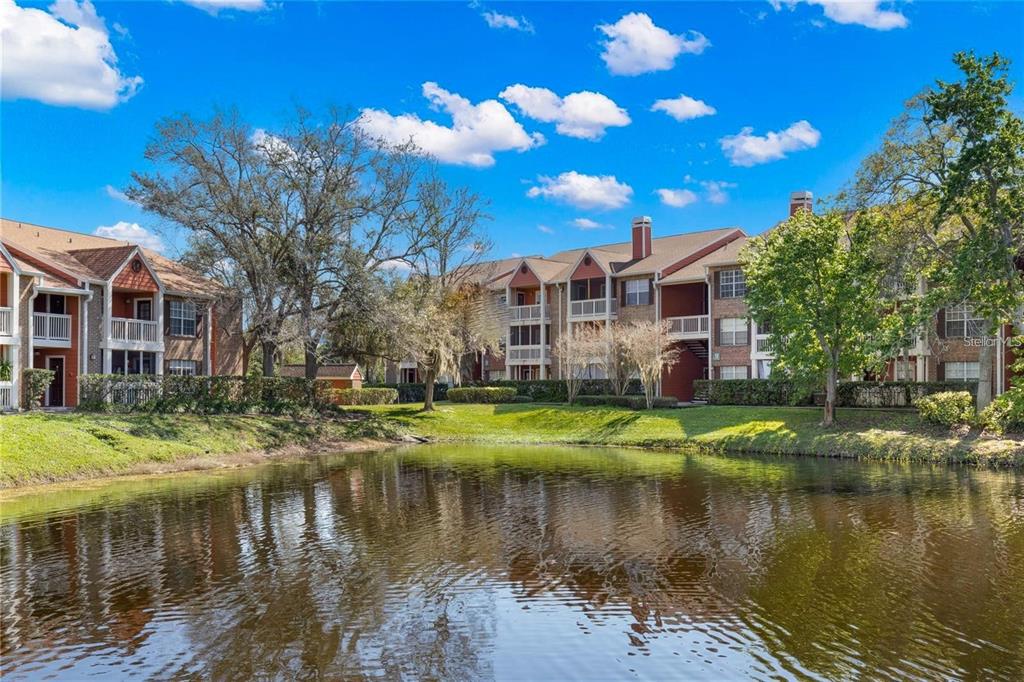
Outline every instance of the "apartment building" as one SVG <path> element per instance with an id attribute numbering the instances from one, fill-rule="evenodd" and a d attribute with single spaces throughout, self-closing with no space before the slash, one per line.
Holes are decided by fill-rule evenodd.
<path id="1" fill-rule="evenodd" d="M 21 399 L 21 375 L 23 367 L 54 370 L 54 379 L 44 395 L 44 406 L 72 407 L 78 404 L 78 376 L 89 373 L 215 375 L 242 373 L 242 302 L 228 296 L 213 282 L 153 251 L 122 241 L 0 218 L 0 363 L 9 370 L 9 380 L 0 381 L 0 409 L 18 409 Z"/>
<path id="2" fill-rule="evenodd" d="M 655 237 L 649 217 L 638 217 L 632 221 L 630 241 L 563 251 L 549 256 L 533 256 L 487 263 L 488 277 L 481 282 L 490 290 L 506 321 L 503 355 L 473 358 L 463 378 L 504 379 L 561 378 L 557 360 L 551 350 L 558 336 L 581 324 L 607 325 L 637 320 L 666 320 L 680 360 L 661 377 L 660 394 L 686 401 L 694 399 L 693 381 L 699 379 L 769 378 L 773 359 L 769 344 L 770 330 L 751 319 L 746 302 L 746 282 L 738 257 L 749 238 L 740 228 L 725 228 Z M 938 313 L 934 330 L 923 330 L 916 346 L 888 364 L 884 378 L 912 380 L 969 380 L 978 378 L 979 327 L 968 306 L 952 306 Z M 1000 347 L 994 370 L 994 386 L 997 394 L 1008 389 L 1013 345 L 1007 341 L 1012 331 L 1008 326 L 995 341 Z M 795 192 L 790 197 L 789 214 L 813 208 L 810 192 Z M 414 362 L 401 368 L 403 380 L 417 380 Z M 591 369 L 591 377 L 601 378 L 596 367 Z"/>

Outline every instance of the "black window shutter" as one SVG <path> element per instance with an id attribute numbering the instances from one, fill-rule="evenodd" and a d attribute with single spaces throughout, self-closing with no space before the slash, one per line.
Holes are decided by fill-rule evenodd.
<path id="1" fill-rule="evenodd" d="M 716 299 L 721 298 L 720 271 L 715 271 L 713 278 L 713 297 Z"/>
<path id="2" fill-rule="evenodd" d="M 937 313 L 936 317 L 937 321 L 937 332 L 938 338 L 946 338 L 945 329 L 945 308 L 940 308 Z"/>
<path id="3" fill-rule="evenodd" d="M 937 381 L 945 381 L 945 363 L 937 363 L 936 367 L 937 377 Z"/>
<path id="4" fill-rule="evenodd" d="M 620 306 L 624 306 L 627 305 L 626 290 L 626 281 L 624 280 L 620 282 L 619 290 L 620 288 Z"/>
<path id="5" fill-rule="evenodd" d="M 164 307 L 164 335 L 168 337 L 171 333 L 171 323 L 170 308 L 171 306 L 170 301 L 165 300 L 163 305 Z"/>

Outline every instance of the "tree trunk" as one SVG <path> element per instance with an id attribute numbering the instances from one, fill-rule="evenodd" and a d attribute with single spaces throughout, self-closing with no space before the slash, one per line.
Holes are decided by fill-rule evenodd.
<path id="1" fill-rule="evenodd" d="M 436 373 L 434 369 L 427 369 L 424 374 L 424 390 L 425 390 L 423 411 L 434 411 L 434 401 L 433 399 L 434 387 L 436 380 Z"/>
<path id="2" fill-rule="evenodd" d="M 308 380 L 312 380 L 316 378 L 318 369 L 318 361 L 315 346 L 310 349 L 310 341 L 305 344 L 304 352 L 305 378 Z"/>
<path id="3" fill-rule="evenodd" d="M 262 371 L 264 377 L 272 377 L 274 374 L 274 364 L 275 360 L 276 344 L 271 341 L 264 341 L 261 343 L 262 353 Z"/>
<path id="4" fill-rule="evenodd" d="M 979 376 L 977 392 L 976 406 L 978 413 L 991 403 L 993 395 L 993 369 L 995 349 L 995 339 L 986 335 L 980 338 L 981 346 L 979 354 Z"/>
<path id="5" fill-rule="evenodd" d="M 828 427 L 834 426 L 835 421 L 835 408 L 837 388 L 838 372 L 837 368 L 834 364 L 827 369 L 826 390 L 824 412 L 822 425 Z"/>

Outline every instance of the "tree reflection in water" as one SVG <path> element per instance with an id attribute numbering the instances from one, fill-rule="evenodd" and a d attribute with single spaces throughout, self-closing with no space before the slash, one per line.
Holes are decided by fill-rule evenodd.
<path id="1" fill-rule="evenodd" d="M 468 678 L 675 676 L 1019 678 L 1024 664 L 1024 478 L 1017 474 L 814 460 L 733 459 L 585 449 L 429 447 L 372 455 L 355 455 L 214 475 L 131 482 L 16 501 L 0 528 L 3 610 L 2 674 L 13 678 L 94 674 L 237 679 L 360 676 Z"/>

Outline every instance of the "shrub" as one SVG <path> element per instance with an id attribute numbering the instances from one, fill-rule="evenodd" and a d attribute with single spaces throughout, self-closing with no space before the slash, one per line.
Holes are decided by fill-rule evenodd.
<path id="1" fill-rule="evenodd" d="M 545 380 L 499 380 L 487 382 L 482 382 L 478 385 L 509 387 L 514 388 L 519 396 L 526 396 L 530 402 L 567 402 L 567 388 L 565 380 L 551 379 Z M 611 382 L 606 379 L 587 379 L 582 382 L 581 394 L 592 395 L 608 395 L 612 394 Z M 643 395 L 642 384 L 637 380 L 631 380 L 627 386 L 626 395 Z"/>
<path id="2" fill-rule="evenodd" d="M 980 416 L 980 421 L 988 430 L 998 434 L 1008 433 L 1024 433 L 1024 386 L 1016 386 L 994 399 L 982 412 Z"/>
<path id="3" fill-rule="evenodd" d="M 382 384 L 370 384 L 364 385 L 364 388 L 391 388 L 398 391 L 398 403 L 409 403 L 424 402 L 425 396 L 425 384 L 421 383 L 405 383 L 389 384 L 386 383 Z M 447 400 L 448 384 L 439 383 L 435 383 L 434 387 L 433 396 L 435 401 Z"/>
<path id="4" fill-rule="evenodd" d="M 41 406 L 43 402 L 43 397 L 45 392 L 53 380 L 55 375 L 54 371 L 45 369 L 35 368 L 25 368 L 22 373 L 23 385 L 23 392 L 26 406 L 30 409 L 35 409 Z"/>
<path id="5" fill-rule="evenodd" d="M 203 376 L 92 374 L 79 377 L 79 409 L 85 411 L 142 411 L 164 413 L 182 412 L 209 413 L 234 413 L 259 412 L 275 414 L 321 409 L 329 403 L 330 382 L 293 377 L 229 376 Z"/>
<path id="6" fill-rule="evenodd" d="M 450 388 L 447 393 L 448 399 L 453 402 L 466 403 L 509 403 L 514 401 L 517 395 L 515 388 L 507 387 L 486 386 L 488 387 L 468 387 Z"/>
<path id="7" fill-rule="evenodd" d="M 619 396 L 611 395 L 581 395 L 577 397 L 576 404 L 582 406 L 607 406 L 622 407 L 635 410 L 646 409 L 646 401 L 644 396 L 630 395 Z M 653 408 L 668 408 L 675 407 L 677 403 L 676 398 L 662 397 L 656 397 L 653 404 Z"/>
<path id="8" fill-rule="evenodd" d="M 722 379 L 713 381 L 699 380 L 694 382 L 694 396 L 701 396 L 711 404 L 730 405 L 761 405 L 778 406 L 815 404 L 815 394 L 810 389 L 784 379 Z M 919 399 L 931 394 L 948 391 L 965 391 L 975 394 L 977 387 L 976 382 L 892 382 L 840 381 L 837 387 L 836 405 L 840 407 L 910 407 Z"/>
<path id="9" fill-rule="evenodd" d="M 972 423 L 974 416 L 974 398 L 969 391 L 949 391 L 931 394 L 918 399 L 914 404 L 917 408 L 922 419 L 929 422 L 949 426 L 953 426 Z"/>
<path id="10" fill-rule="evenodd" d="M 334 390 L 336 404 L 353 406 L 358 405 L 374 405 L 393 404 L 398 401 L 399 393 L 397 389 L 389 388 L 348 388 Z"/>

